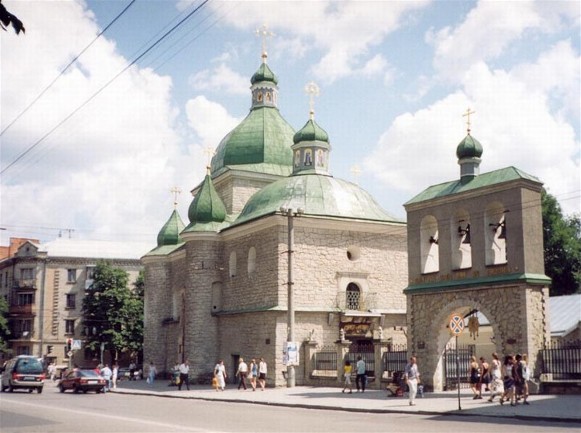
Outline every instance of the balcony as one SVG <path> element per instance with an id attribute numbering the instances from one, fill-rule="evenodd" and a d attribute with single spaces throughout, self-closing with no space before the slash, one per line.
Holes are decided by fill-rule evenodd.
<path id="1" fill-rule="evenodd" d="M 10 340 L 29 340 L 33 339 L 34 330 L 29 330 L 31 331 L 14 331 L 10 336 Z"/>
<path id="2" fill-rule="evenodd" d="M 8 312 L 10 316 L 33 316 L 37 315 L 33 312 L 33 304 L 27 304 L 23 305 L 13 305 L 9 306 L 9 310 Z"/>
<path id="3" fill-rule="evenodd" d="M 25 289 L 32 290 L 30 289 L 36 290 L 37 286 L 37 282 L 36 279 L 18 279 L 14 280 L 14 286 L 13 284 L 14 289 Z"/>

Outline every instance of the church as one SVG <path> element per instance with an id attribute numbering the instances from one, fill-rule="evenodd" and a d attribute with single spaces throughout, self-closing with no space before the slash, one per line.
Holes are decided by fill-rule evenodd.
<path id="1" fill-rule="evenodd" d="M 278 78 L 270 68 L 263 47 L 262 62 L 250 81 L 251 105 L 249 113 L 218 145 L 203 181 L 193 189 L 186 225 L 175 209 L 158 234 L 157 246 L 143 257 L 146 284 L 145 298 L 144 361 L 156 363 L 159 371 L 168 371 L 178 362 L 189 359 L 191 381 L 209 375 L 218 360 L 224 360 L 229 376 L 233 376 L 239 359 L 264 358 L 268 365 L 267 386 L 280 386 L 286 383 L 285 354 L 288 342 L 295 342 L 298 348 L 297 385 L 305 384 L 304 347 L 305 341 L 315 341 L 322 347 L 349 340 L 354 351 L 366 351 L 379 338 L 406 344 L 406 297 L 404 290 L 408 284 L 407 232 L 405 223 L 383 210 L 371 195 L 354 183 L 333 177 L 331 173 L 331 141 L 326 131 L 316 122 L 312 105 L 306 124 L 297 131 L 281 116 L 278 105 Z"/>

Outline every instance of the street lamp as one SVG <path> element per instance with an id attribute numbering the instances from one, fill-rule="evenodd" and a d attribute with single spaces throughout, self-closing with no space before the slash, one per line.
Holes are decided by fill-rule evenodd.
<path id="1" fill-rule="evenodd" d="M 292 257 L 294 245 L 294 230 L 293 217 L 304 214 L 304 210 L 300 208 L 295 211 L 291 208 L 280 207 L 280 211 L 284 216 L 286 213 L 288 224 L 288 249 L 287 253 L 288 257 L 288 283 L 287 281 L 288 291 L 287 320 L 288 333 L 287 334 L 287 355 L 288 353 L 289 343 L 294 342 L 294 330 L 295 316 L 294 312 L 293 269 Z M 295 387 L 295 373 L 294 364 L 289 360 L 287 367 L 287 387 Z"/>

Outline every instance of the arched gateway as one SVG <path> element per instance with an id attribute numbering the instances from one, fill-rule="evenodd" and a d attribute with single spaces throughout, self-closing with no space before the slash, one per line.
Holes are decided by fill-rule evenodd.
<path id="1" fill-rule="evenodd" d="M 483 174 L 478 173 L 482 146 L 470 134 L 468 129 L 468 134 L 457 147 L 457 155 L 461 170 L 461 179 L 429 187 L 405 204 L 408 223 L 408 262 L 409 284 L 405 291 L 407 298 L 408 351 L 418 357 L 424 381 L 427 387 L 437 391 L 443 389 L 444 380 L 442 356 L 450 337 L 447 327 L 452 312 L 465 317 L 478 310 L 487 317 L 492 327 L 496 351 L 500 354 L 528 353 L 532 364 L 539 350 L 550 337 L 548 329 L 548 285 L 551 281 L 544 273 L 541 203 L 541 181 L 514 167 L 510 167 Z M 434 257 L 438 261 L 430 266 L 425 264 Z"/>

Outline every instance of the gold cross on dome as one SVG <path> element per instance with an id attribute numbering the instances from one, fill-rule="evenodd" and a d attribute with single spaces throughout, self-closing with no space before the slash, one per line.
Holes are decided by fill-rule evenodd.
<path id="1" fill-rule="evenodd" d="M 275 36 L 274 32 L 269 31 L 265 23 L 263 26 L 256 30 L 256 35 L 262 38 L 262 53 L 261 55 L 263 59 L 263 62 L 266 62 L 267 54 L 267 38 Z"/>
<path id="2" fill-rule="evenodd" d="M 469 135 L 471 131 L 470 126 L 471 125 L 470 120 L 470 115 L 474 114 L 477 112 L 470 110 L 472 109 L 468 108 L 463 116 L 467 118 L 467 132 Z"/>
<path id="3" fill-rule="evenodd" d="M 177 204 L 177 199 L 178 195 L 182 192 L 180 188 L 178 187 L 173 187 L 170 191 L 174 196 L 174 208 L 176 208 L 178 203 Z"/>
<path id="4" fill-rule="evenodd" d="M 312 81 L 305 86 L 305 93 L 309 95 L 310 103 L 310 116 L 312 120 L 314 117 L 314 100 L 315 96 L 319 96 L 320 92 L 320 89 L 318 85 Z"/>

